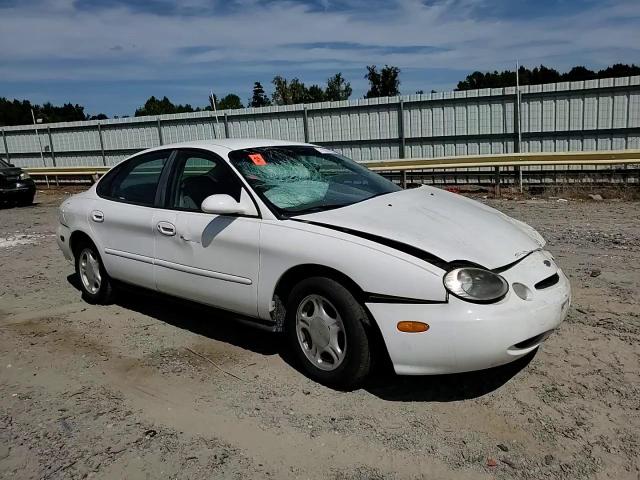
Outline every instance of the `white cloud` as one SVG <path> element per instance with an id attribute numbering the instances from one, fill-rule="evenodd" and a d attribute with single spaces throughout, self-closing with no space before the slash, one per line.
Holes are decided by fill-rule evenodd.
<path id="1" fill-rule="evenodd" d="M 38 3 L 28 2 L 0 10 L 0 82 L 63 80 L 84 81 L 132 80 L 177 81 L 206 77 L 230 79 L 240 75 L 260 74 L 265 82 L 280 70 L 297 72 L 304 81 L 314 81 L 338 70 L 363 70 L 366 64 L 395 64 L 406 71 L 420 69 L 446 69 L 464 72 L 512 67 L 516 58 L 528 65 L 544 63 L 560 68 L 570 67 L 578 62 L 597 67 L 618 61 L 629 63 L 640 60 L 640 37 L 635 19 L 640 18 L 640 1 L 606 0 L 600 7 L 568 15 L 548 15 L 522 19 L 481 18 L 470 14 L 480 2 L 468 0 L 444 0 L 427 4 L 417 0 L 387 2 L 384 14 L 375 15 L 375 7 L 368 10 L 332 9 L 336 3 L 324 0 L 315 8 L 284 0 L 264 4 L 255 0 L 238 0 L 235 9 L 209 15 L 169 16 L 130 10 L 123 6 L 97 10 L 77 9 L 73 0 L 43 0 Z M 434 46 L 434 51 L 411 51 L 403 53 L 358 47 L 336 48 L 339 42 L 375 46 Z M 200 8 L 211 3 L 204 0 L 189 0 L 188 8 Z M 327 43 L 329 47 L 310 49 L 299 45 L 306 43 Z M 193 55 L 178 54 L 178 50 L 203 46 L 215 48 L 192 49 Z M 360 73 L 354 83 L 363 82 Z"/>

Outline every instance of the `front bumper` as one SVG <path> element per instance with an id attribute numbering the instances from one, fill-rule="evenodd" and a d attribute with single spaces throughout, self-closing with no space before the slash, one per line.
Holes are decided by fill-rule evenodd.
<path id="1" fill-rule="evenodd" d="M 0 186 L 0 198 L 6 198 L 21 197 L 34 196 L 36 191 L 35 182 L 26 180 L 28 181 L 21 181 L 15 184 L 10 184 L 10 186 Z"/>
<path id="2" fill-rule="evenodd" d="M 515 282 L 524 283 L 532 293 L 531 299 L 524 300 L 517 296 L 511 287 L 506 297 L 495 304 L 473 304 L 450 296 L 446 304 L 398 304 L 368 303 L 367 306 L 379 326 L 396 373 L 408 375 L 456 373 L 484 369 L 508 363 L 525 355 L 539 346 L 553 329 L 557 328 L 567 315 L 571 299 L 570 285 L 567 278 L 557 266 L 548 252 L 541 251 L 533 253 L 510 269 L 501 273 L 511 286 Z M 422 333 L 403 333 L 397 330 L 397 323 L 404 320 L 420 321 L 429 324 L 429 330 Z M 545 288 L 536 289 L 535 284 L 555 273 L 559 276 L 558 282 Z"/>

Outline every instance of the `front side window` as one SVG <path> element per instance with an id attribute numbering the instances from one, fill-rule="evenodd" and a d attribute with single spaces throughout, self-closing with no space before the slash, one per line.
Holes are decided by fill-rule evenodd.
<path id="1" fill-rule="evenodd" d="M 294 215 L 337 208 L 353 204 L 373 197 L 401 190 L 398 186 L 351 160 L 327 149 L 304 146 L 278 146 L 238 150 L 229 154 L 232 163 L 258 195 L 281 214 Z"/>
<path id="2" fill-rule="evenodd" d="M 109 199 L 146 206 L 153 206 L 161 174 L 164 167 L 170 155 L 171 151 L 160 151 L 138 156 L 117 167 L 113 174 L 99 182 L 98 194 Z"/>
<path id="3" fill-rule="evenodd" d="M 171 207 L 175 209 L 200 212 L 202 203 L 208 196 L 216 194 L 226 194 L 232 196 L 236 201 L 240 201 L 241 187 L 240 181 L 232 170 L 223 160 L 208 154 L 195 151 L 180 151 L 177 160 L 177 172 L 169 202 Z"/>
<path id="4" fill-rule="evenodd" d="M 1 158 L 0 159 L 0 168 L 9 168 L 9 164 L 6 162 Z"/>

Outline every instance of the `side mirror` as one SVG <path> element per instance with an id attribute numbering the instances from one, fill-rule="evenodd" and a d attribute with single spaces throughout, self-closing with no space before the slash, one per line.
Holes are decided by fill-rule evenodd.
<path id="1" fill-rule="evenodd" d="M 245 214 L 249 213 L 247 209 L 244 205 L 237 201 L 229 195 L 225 194 L 215 194 L 205 198 L 201 205 L 201 210 L 206 213 L 226 215 L 224 214 Z"/>

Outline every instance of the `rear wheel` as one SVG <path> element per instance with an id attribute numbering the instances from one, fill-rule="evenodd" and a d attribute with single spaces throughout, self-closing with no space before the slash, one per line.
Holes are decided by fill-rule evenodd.
<path id="1" fill-rule="evenodd" d="M 75 262 L 77 276 L 79 280 L 83 299 L 89 303 L 96 304 L 104 304 L 109 303 L 113 295 L 113 288 L 111 280 L 103 266 L 101 259 L 95 246 L 91 243 L 85 242 L 76 249 Z"/>
<path id="2" fill-rule="evenodd" d="M 339 388 L 350 389 L 356 388 L 363 382 L 370 370 L 371 360 L 369 341 L 364 325 L 368 320 L 367 313 L 349 290 L 333 279 L 322 277 L 314 277 L 303 280 L 292 290 L 287 307 L 286 332 L 289 343 L 304 371 L 316 381 Z"/>

